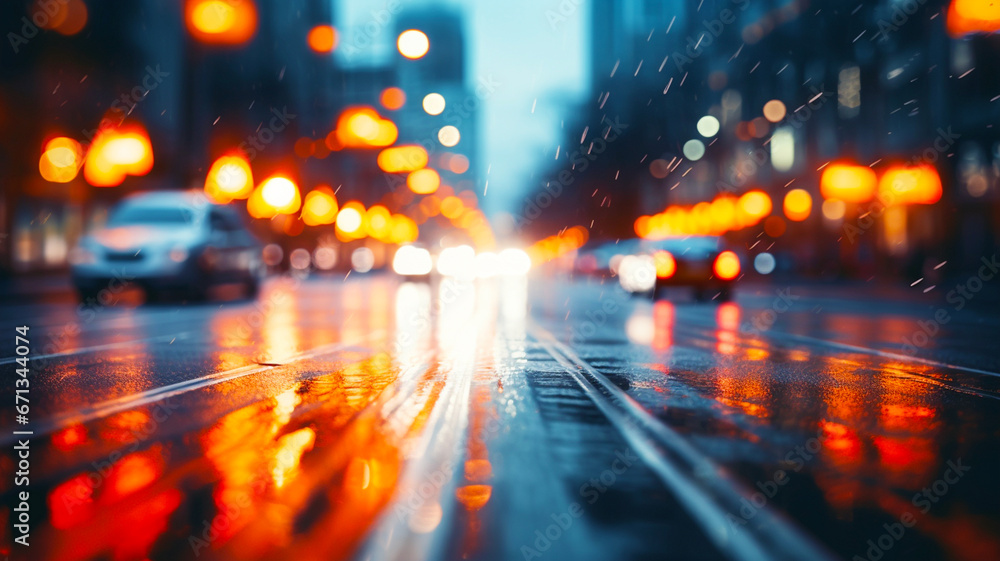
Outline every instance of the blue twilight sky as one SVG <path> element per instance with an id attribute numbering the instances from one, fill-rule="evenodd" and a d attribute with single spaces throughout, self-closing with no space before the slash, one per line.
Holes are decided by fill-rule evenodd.
<path id="1" fill-rule="evenodd" d="M 586 91 L 589 78 L 586 38 L 589 17 L 587 3 L 583 2 L 562 19 L 551 18 L 552 13 L 558 13 L 560 3 L 577 4 L 563 0 L 505 0 L 501 2 L 478 0 L 402 0 L 403 7 L 452 6 L 461 10 L 466 24 L 465 35 L 468 52 L 467 79 L 472 86 L 477 78 L 492 75 L 499 88 L 483 104 L 480 116 L 481 137 L 479 155 L 489 172 L 485 200 L 480 185 L 479 194 L 487 211 L 519 210 L 524 194 L 543 160 L 553 156 L 555 147 L 561 140 L 561 125 L 566 112 Z M 386 9 L 391 0 L 346 0 L 335 3 L 337 25 L 342 34 L 340 46 L 356 44 L 353 37 L 375 18 L 372 13 Z M 394 51 L 393 23 L 389 23 L 374 36 L 373 45 L 367 53 L 341 54 L 341 60 L 350 64 L 363 65 L 386 60 Z"/>

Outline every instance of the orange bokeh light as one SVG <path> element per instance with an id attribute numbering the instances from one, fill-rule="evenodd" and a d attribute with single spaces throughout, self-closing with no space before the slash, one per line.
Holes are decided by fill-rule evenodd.
<path id="1" fill-rule="evenodd" d="M 206 176 L 204 189 L 207 196 L 214 201 L 223 204 L 230 202 L 236 199 L 247 199 L 253 191 L 254 186 L 251 168 L 249 162 L 242 153 L 235 152 L 220 157 L 212 165 Z"/>
<path id="2" fill-rule="evenodd" d="M 338 213 L 338 206 L 336 198 L 332 189 L 329 186 L 321 185 L 307 194 L 305 198 L 301 214 L 303 222 L 307 225 L 312 226 L 334 224 Z"/>
<path id="3" fill-rule="evenodd" d="M 773 206 L 770 197 L 762 191 L 754 190 L 746 193 L 738 199 L 737 204 L 739 215 L 741 220 L 744 225 L 754 225 L 771 213 Z"/>
<path id="4" fill-rule="evenodd" d="M 248 213 L 255 218 L 272 218 L 280 214 L 293 214 L 301 208 L 301 199 L 298 187 L 291 179 L 282 175 L 273 175 L 262 182 L 249 197 L 247 204 Z"/>
<path id="5" fill-rule="evenodd" d="M 934 167 L 927 165 L 920 165 L 911 167 L 899 166 L 892 167 L 884 173 L 879 183 L 879 198 L 888 204 L 934 204 L 942 197 L 942 184 L 937 171 Z"/>
<path id="6" fill-rule="evenodd" d="M 783 203 L 783 209 L 786 216 L 789 220 L 796 221 L 805 221 L 809 216 L 812 209 L 812 197 L 805 189 L 793 189 L 788 192 L 785 197 Z"/>
<path id="7" fill-rule="evenodd" d="M 947 30 L 952 36 L 957 37 L 974 33 L 994 33 L 1000 31 L 1000 4 L 993 2 L 985 2 L 981 0 L 953 0 L 949 6 L 947 13 Z"/>
<path id="8" fill-rule="evenodd" d="M 373 108 L 365 106 L 346 108 L 338 118 L 336 129 L 336 136 L 342 146 L 354 148 L 361 148 L 384 147 L 392 145 L 398 137 L 398 129 L 392 121 L 381 118 Z"/>
<path id="9" fill-rule="evenodd" d="M 80 168 L 83 164 L 83 150 L 79 142 L 67 137 L 56 137 L 47 142 L 39 161 L 39 171 L 45 180 L 58 183 L 67 183 L 75 179 Z"/>
<path id="10" fill-rule="evenodd" d="M 876 191 L 877 181 L 875 172 L 870 167 L 848 164 L 831 164 L 825 168 L 822 174 L 820 184 L 822 196 L 827 199 L 837 199 L 849 203 L 863 203 L 873 199 Z"/>
<path id="11" fill-rule="evenodd" d="M 469 159 L 465 156 L 461 154 L 457 154 L 448 159 L 448 169 L 453 173 L 458 174 L 462 174 L 469 170 L 470 164 Z"/>
<path id="12" fill-rule="evenodd" d="M 425 168 L 428 163 L 428 153 L 424 148 L 418 145 L 405 145 L 385 149 L 380 152 L 377 159 L 377 162 L 380 169 L 388 173 L 407 172 L 413 172 Z"/>
<path id="13" fill-rule="evenodd" d="M 256 6 L 253 0 L 187 0 L 185 7 L 185 18 L 188 30 L 195 39 L 210 44 L 235 45 L 244 43 L 253 37 L 256 30 L 258 17 Z"/>
<path id="14" fill-rule="evenodd" d="M 404 91 L 397 87 L 389 87 L 382 91 L 380 98 L 380 102 L 387 110 L 397 110 L 403 107 L 406 101 L 406 95 Z"/>
<path id="15" fill-rule="evenodd" d="M 422 169 L 410 173 L 407 179 L 407 184 L 411 191 L 417 194 L 431 194 L 435 192 L 440 185 L 440 176 L 434 169 Z"/>
<path id="16" fill-rule="evenodd" d="M 307 36 L 307 43 L 312 50 L 318 53 L 330 53 L 335 49 L 338 43 L 339 39 L 336 29 L 329 25 L 317 25 L 311 29 Z"/>
<path id="17" fill-rule="evenodd" d="M 127 175 L 140 176 L 148 174 L 153 167 L 153 152 L 150 140 L 144 128 L 138 125 L 130 125 L 120 129 L 110 128 L 103 128 L 95 136 L 87 153 L 84 165 L 84 177 L 91 185 L 99 187 L 116 186 L 122 183 Z"/>

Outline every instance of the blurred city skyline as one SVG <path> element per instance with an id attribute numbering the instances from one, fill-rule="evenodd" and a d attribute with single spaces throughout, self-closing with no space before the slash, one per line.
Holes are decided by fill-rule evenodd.
<path id="1" fill-rule="evenodd" d="M 501 86 L 483 102 L 483 126 L 481 156 L 488 169 L 491 193 L 482 201 L 486 210 L 513 212 L 538 181 L 538 173 L 561 140 L 563 122 L 570 116 L 566 113 L 589 92 L 590 81 L 588 40 L 590 15 L 588 2 L 567 2 L 563 0 L 513 0 L 501 3 L 466 0 L 424 0 L 409 2 L 394 0 L 349 0 L 334 3 L 336 17 L 342 32 L 342 45 L 333 53 L 337 60 L 348 66 L 376 66 L 384 64 L 396 55 L 395 38 L 378 19 L 396 5 L 409 9 L 450 7 L 464 15 L 469 54 L 467 71 L 471 81 L 492 77 Z"/>

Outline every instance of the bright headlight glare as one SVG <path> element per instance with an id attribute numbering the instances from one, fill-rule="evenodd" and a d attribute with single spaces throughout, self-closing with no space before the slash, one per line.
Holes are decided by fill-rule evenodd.
<path id="1" fill-rule="evenodd" d="M 429 251 L 423 248 L 411 246 L 402 246 L 396 252 L 394 256 L 392 266 L 394 271 L 398 274 L 404 276 L 420 276 L 430 274 L 432 267 L 432 261 Z"/>

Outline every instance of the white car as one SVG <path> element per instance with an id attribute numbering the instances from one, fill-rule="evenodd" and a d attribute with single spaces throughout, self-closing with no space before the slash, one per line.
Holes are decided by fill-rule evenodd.
<path id="1" fill-rule="evenodd" d="M 263 272 L 260 243 L 247 229 L 238 214 L 230 208 L 212 203 L 200 192 L 158 191 L 129 196 L 111 211 L 107 224 L 83 236 L 70 254 L 72 281 L 82 301 L 96 297 L 101 290 L 115 283 L 131 283 L 142 287 L 152 299 L 171 292 L 178 292 L 190 298 L 202 298 L 211 284 L 225 282 L 239 282 L 244 284 L 250 297 L 256 295 Z"/>

